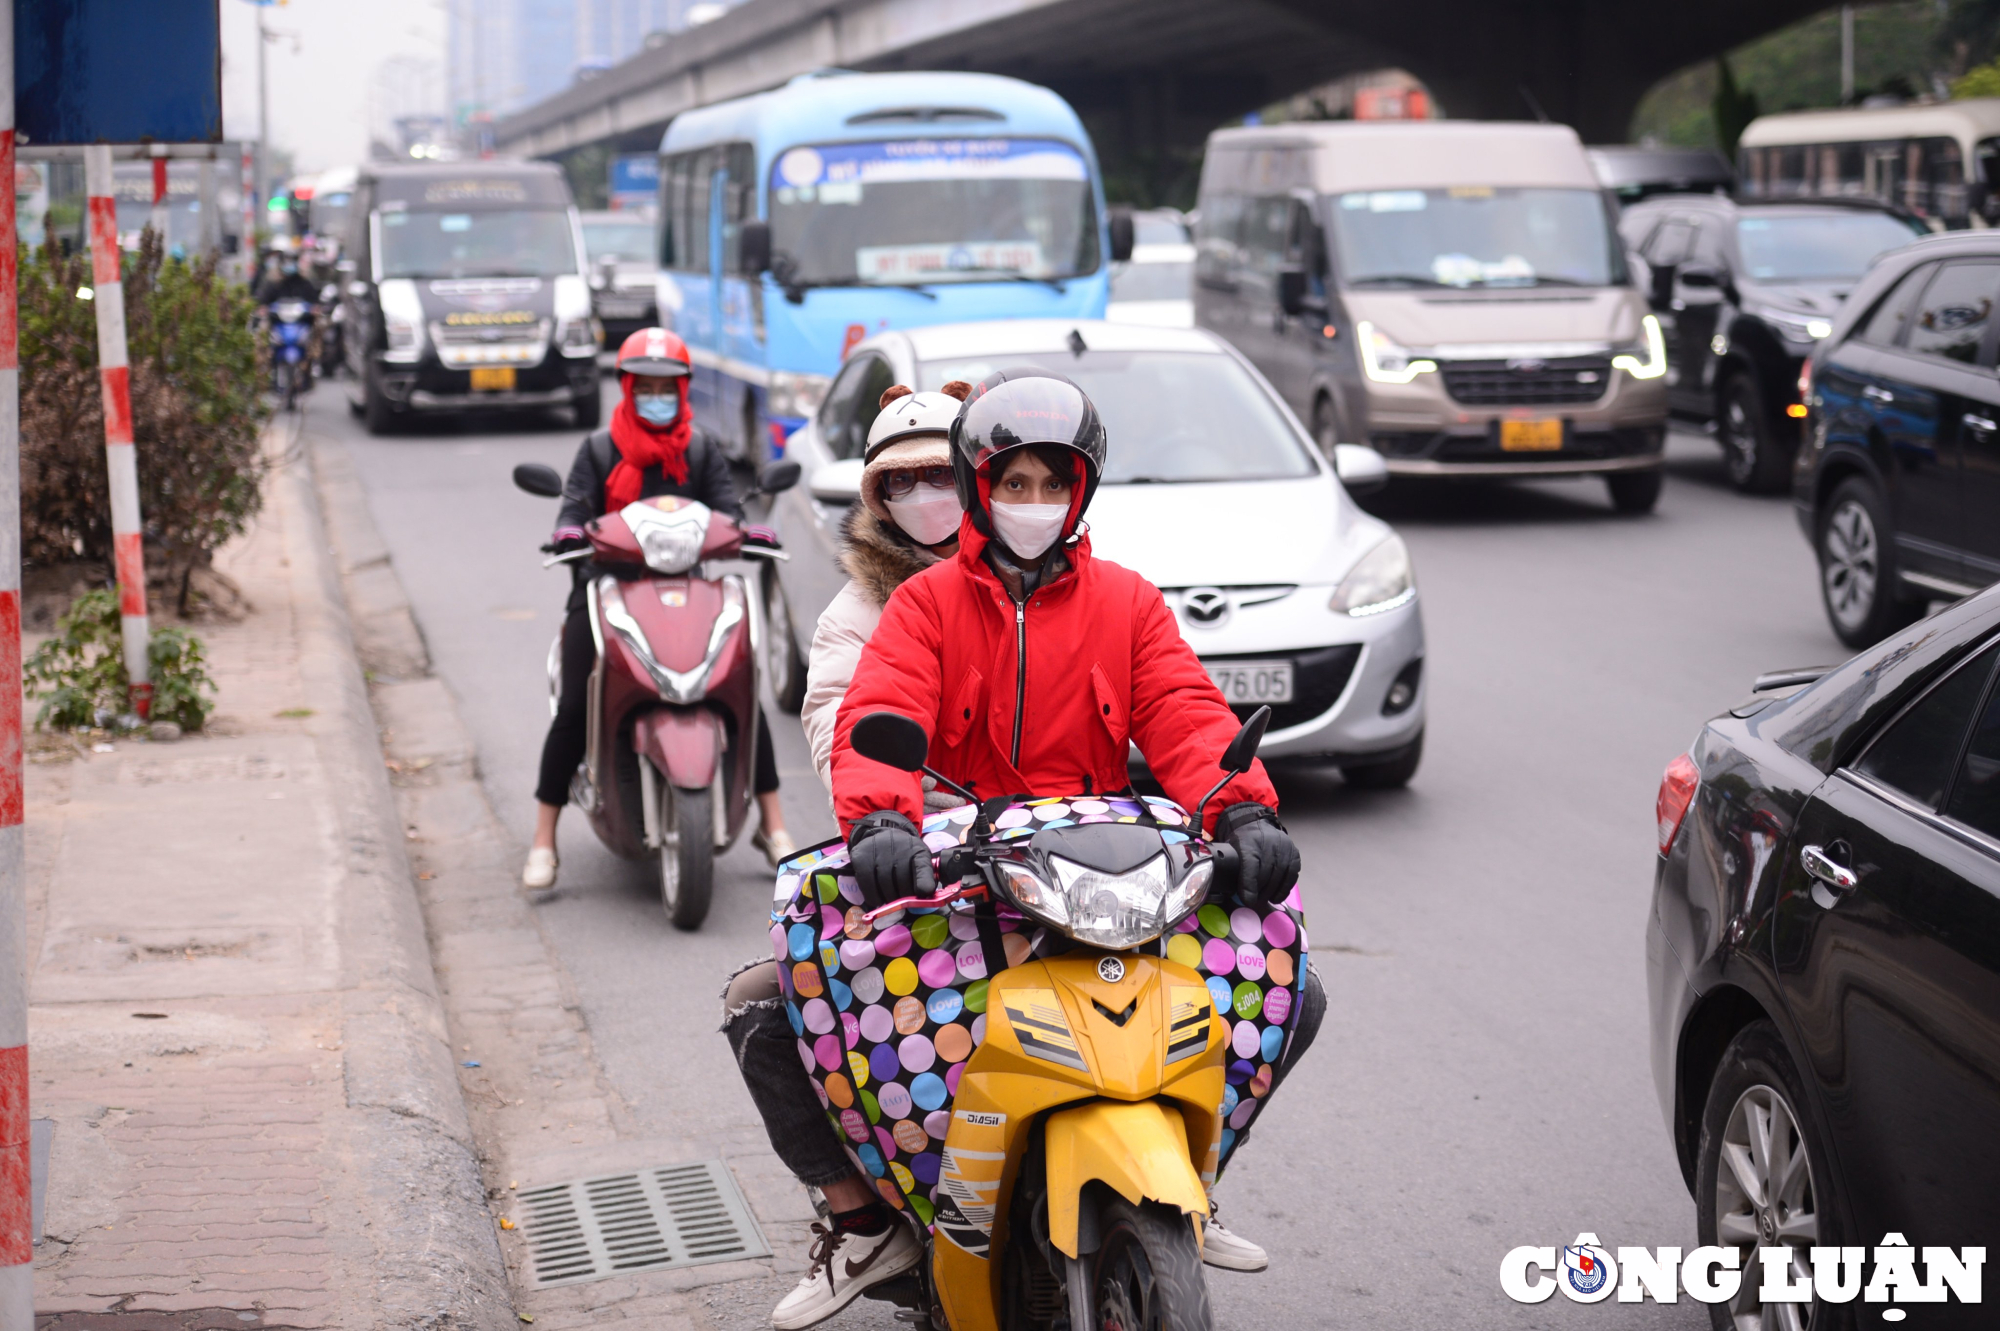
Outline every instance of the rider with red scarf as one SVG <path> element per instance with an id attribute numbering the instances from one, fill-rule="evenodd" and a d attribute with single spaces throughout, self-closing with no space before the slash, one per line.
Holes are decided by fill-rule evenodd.
<path id="1" fill-rule="evenodd" d="M 681 338 L 657 326 L 632 333 L 619 349 L 617 363 L 622 393 L 608 430 L 594 432 L 581 444 L 566 481 L 552 546 L 559 553 L 588 547 L 584 524 L 636 501 L 669 494 L 689 497 L 741 523 L 746 519 L 719 444 L 696 425 L 685 391 L 691 371 L 690 355 Z M 584 589 L 596 570 L 587 563 L 577 566 L 562 636 L 561 696 L 543 749 L 536 795 L 538 803 L 536 831 L 523 874 L 524 886 L 542 890 L 554 885 L 558 864 L 554 841 L 557 823 L 585 749 L 588 680 L 596 660 Z M 768 724 L 759 724 L 754 785 L 760 810 L 760 828 L 751 841 L 775 865 L 795 852 L 795 845 L 784 827 Z"/>

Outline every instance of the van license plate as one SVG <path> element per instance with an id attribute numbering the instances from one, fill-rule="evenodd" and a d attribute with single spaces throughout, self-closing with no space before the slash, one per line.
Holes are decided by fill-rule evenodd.
<path id="1" fill-rule="evenodd" d="M 516 378 L 516 370 L 512 367 L 491 367 L 487 368 L 475 368 L 470 371 L 470 386 L 473 391 L 510 391 L 515 388 Z"/>
<path id="2" fill-rule="evenodd" d="M 1293 663 L 1286 661 L 1206 662 L 1210 676 L 1231 705 L 1284 704 L 1293 701 L 1294 683 Z"/>
<path id="3" fill-rule="evenodd" d="M 1504 420 L 1500 422 L 1500 443 L 1504 452 L 1524 452 L 1559 451 L 1563 445 L 1563 421 L 1557 418 L 1526 420 Z"/>

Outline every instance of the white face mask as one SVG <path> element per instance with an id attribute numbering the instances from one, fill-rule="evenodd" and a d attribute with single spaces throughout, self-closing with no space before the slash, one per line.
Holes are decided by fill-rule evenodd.
<path id="1" fill-rule="evenodd" d="M 1061 536 L 1069 511 L 1068 504 L 1019 504 L 996 502 L 991 505 L 991 518 L 997 534 L 1006 547 L 1020 558 L 1030 560 L 1037 558 Z"/>
<path id="2" fill-rule="evenodd" d="M 885 503 L 896 526 L 920 544 L 930 547 L 950 539 L 958 530 L 963 514 L 955 490 L 919 484 L 908 493 L 899 497 L 886 499 Z"/>

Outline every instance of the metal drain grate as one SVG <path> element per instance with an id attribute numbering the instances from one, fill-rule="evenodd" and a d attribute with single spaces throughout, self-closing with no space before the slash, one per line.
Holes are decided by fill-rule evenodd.
<path id="1" fill-rule="evenodd" d="M 535 1288 L 582 1282 L 630 1272 L 676 1268 L 720 1261 L 769 1256 L 770 1251 L 727 1167 L 719 1160 L 586 1179 L 522 1191 L 519 1195 L 524 1232 L 533 1262 Z"/>

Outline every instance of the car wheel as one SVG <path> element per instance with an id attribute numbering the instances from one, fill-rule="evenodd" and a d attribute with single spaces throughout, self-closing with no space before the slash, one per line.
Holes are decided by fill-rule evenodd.
<path id="1" fill-rule="evenodd" d="M 371 379 L 364 382 L 362 411 L 365 427 L 370 434 L 379 436 L 393 433 L 400 423 L 400 414 L 393 408 L 384 394 Z"/>
<path id="2" fill-rule="evenodd" d="M 1717 437 L 1723 449 L 1728 477 L 1735 488 L 1747 493 L 1768 493 L 1781 489 L 1788 479 L 1791 459 L 1772 434 L 1760 387 L 1749 374 L 1738 372 L 1729 378 L 1722 391 L 1717 420 Z"/>
<path id="3" fill-rule="evenodd" d="M 1613 473 L 1605 477 L 1612 505 L 1617 512 L 1636 515 L 1650 513 L 1656 506 L 1663 487 L 1663 470 L 1656 468 L 1643 471 Z"/>
<path id="4" fill-rule="evenodd" d="M 1833 629 L 1844 645 L 1858 649 L 1871 645 L 1914 619 L 1921 607 L 1900 598 L 1893 554 L 1893 530 L 1882 496 L 1869 481 L 1859 476 L 1846 479 L 1836 488 L 1821 517 L 1816 541 L 1823 601 Z"/>
<path id="5" fill-rule="evenodd" d="M 1699 1243 L 1735 1249 L 1740 1255 L 1741 1286 L 1733 1299 L 1708 1306 L 1715 1331 L 1830 1331 L 1848 1309 L 1826 1303 L 1765 1305 L 1761 1302 L 1762 1270 L 1759 1252 L 1766 1247 L 1790 1248 L 1792 1280 L 1811 1280 L 1810 1248 L 1838 1244 L 1827 1154 L 1806 1121 L 1801 1081 L 1774 1024 L 1762 1020 L 1745 1027 L 1728 1046 L 1711 1081 L 1702 1119 L 1696 1168 Z"/>
<path id="6" fill-rule="evenodd" d="M 1350 787 L 1374 790 L 1403 788 L 1412 780 L 1420 765 L 1423 747 L 1423 733 L 1420 731 L 1410 747 L 1397 757 L 1387 762 L 1343 764 L 1340 769 L 1344 780 Z"/>
<path id="7" fill-rule="evenodd" d="M 788 602 L 776 570 L 767 566 L 764 571 L 767 651 L 767 666 L 772 694 L 779 708 L 789 714 L 798 715 L 805 697 L 807 668 L 800 651 L 790 616 Z"/>

